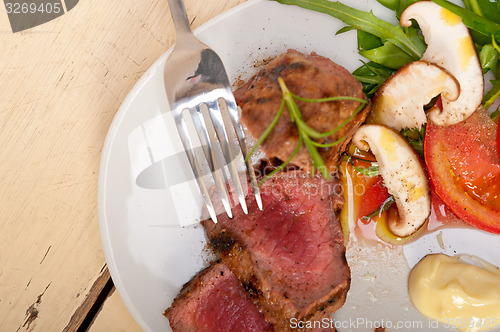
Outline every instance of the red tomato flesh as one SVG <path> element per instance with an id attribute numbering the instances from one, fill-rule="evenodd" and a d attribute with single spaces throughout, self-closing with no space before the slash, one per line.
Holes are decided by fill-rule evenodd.
<path id="1" fill-rule="evenodd" d="M 430 178 L 437 194 L 450 208 L 456 215 L 465 221 L 481 229 L 494 233 L 500 233 L 500 158 L 497 152 L 497 131 L 496 126 L 487 113 L 483 108 L 479 108 L 473 115 L 466 120 L 458 124 L 444 127 L 435 125 L 430 120 L 427 126 L 424 144 L 424 155 Z"/>
<path id="2" fill-rule="evenodd" d="M 356 171 L 353 173 L 359 178 L 355 180 L 356 184 L 355 191 L 360 203 L 357 213 L 357 219 L 359 219 L 369 215 L 379 209 L 389 196 L 387 189 L 383 184 L 383 180 L 381 176 L 368 177 L 361 174 Z M 370 163 L 354 159 L 354 166 L 362 168 L 366 168 L 370 166 Z"/>
<path id="3" fill-rule="evenodd" d="M 427 230 L 432 231 L 440 228 L 444 226 L 449 227 L 449 226 L 456 227 L 463 227 L 467 225 L 472 226 L 464 222 L 453 213 L 453 212 L 443 201 L 436 193 L 434 188 L 431 188 L 431 204 L 432 208 L 431 213 L 427 226 Z"/>
<path id="4" fill-rule="evenodd" d="M 500 158 L 500 118 L 499 121 L 497 123 L 497 150 L 499 158 Z"/>

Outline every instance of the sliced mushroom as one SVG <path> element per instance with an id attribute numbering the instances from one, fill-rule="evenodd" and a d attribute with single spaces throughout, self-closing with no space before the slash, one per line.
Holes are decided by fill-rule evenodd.
<path id="1" fill-rule="evenodd" d="M 416 61 L 402 67 L 383 84 L 378 90 L 373 99 L 372 110 L 366 122 L 387 125 L 399 131 L 405 128 L 416 128 L 420 129 L 427 121 L 426 115 L 424 109 L 424 105 L 428 104 L 434 97 L 440 94 L 447 100 L 456 100 L 460 93 L 460 88 L 458 83 L 455 78 L 442 68 L 438 66 L 425 61 Z"/>
<path id="2" fill-rule="evenodd" d="M 443 98 L 443 111 L 436 106 L 429 111 L 428 116 L 434 123 L 444 126 L 458 123 L 469 117 L 480 106 L 483 96 L 483 74 L 473 41 L 468 29 L 462 22 L 460 17 L 431 1 L 419 1 L 406 8 L 402 14 L 400 21 L 401 25 L 407 27 L 412 24 L 411 19 L 415 19 L 418 22 L 428 47 L 421 59 L 441 66 L 456 78 L 460 85 L 460 96 L 454 101 Z"/>
<path id="3" fill-rule="evenodd" d="M 430 198 L 428 181 L 419 157 L 403 136 L 394 130 L 384 125 L 368 124 L 360 127 L 353 136 L 353 143 L 360 149 L 366 151 L 370 150 L 374 154 L 379 165 L 379 172 L 388 191 L 394 197 L 400 219 L 390 221 L 388 227 L 394 234 L 400 237 L 406 237 L 417 231 L 425 222 L 430 214 Z"/>

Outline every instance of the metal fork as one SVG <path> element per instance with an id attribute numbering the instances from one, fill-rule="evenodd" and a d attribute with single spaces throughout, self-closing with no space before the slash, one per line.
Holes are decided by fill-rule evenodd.
<path id="1" fill-rule="evenodd" d="M 200 164 L 194 151 L 193 142 L 189 135 L 184 114 L 189 113 L 196 130 L 207 162 L 214 179 L 215 184 L 226 213 L 232 219 L 232 212 L 227 187 L 228 183 L 222 163 L 226 163 L 235 190 L 244 214 L 248 213 L 244 191 L 234 161 L 241 151 L 244 158 L 248 152 L 245 136 L 240 120 L 240 116 L 226 71 L 220 58 L 216 53 L 197 39 L 191 31 L 184 5 L 182 0 L 168 0 L 169 5 L 176 31 L 176 43 L 172 52 L 169 56 L 164 68 L 165 88 L 168 100 L 181 140 L 210 216 L 217 223 L 216 213 L 207 187 L 203 179 Z M 252 162 L 248 160 L 245 165 L 256 199 L 259 208 L 262 209 L 262 203 Z M 225 124 L 222 112 L 228 112 L 232 125 L 228 124 L 236 135 L 240 149 L 236 149 L 229 142 L 230 136 Z M 218 151 L 218 145 L 221 149 L 224 161 L 221 162 L 222 157 Z"/>

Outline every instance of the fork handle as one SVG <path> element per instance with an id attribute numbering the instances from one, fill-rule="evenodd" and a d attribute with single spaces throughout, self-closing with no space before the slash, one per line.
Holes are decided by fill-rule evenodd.
<path id="1" fill-rule="evenodd" d="M 177 43 L 182 40 L 188 35 L 192 35 L 192 33 L 184 5 L 183 0 L 168 0 L 168 4 L 170 9 L 176 32 L 177 36 Z"/>

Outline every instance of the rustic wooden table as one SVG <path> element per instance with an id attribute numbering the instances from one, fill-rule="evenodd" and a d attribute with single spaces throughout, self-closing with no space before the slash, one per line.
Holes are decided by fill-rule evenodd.
<path id="1" fill-rule="evenodd" d="M 141 76 L 175 41 L 173 26 L 166 1 L 109 0 L 81 0 L 71 11 L 47 23 L 18 33 L 12 32 L 6 12 L 0 9 L 0 43 L 2 51 L 0 70 L 1 95 L 0 104 L 0 331 L 141 331 L 127 310 L 113 287 L 102 251 L 97 218 L 97 183 L 101 151 L 107 131 L 116 112 L 129 91 Z M 194 28 L 246 0 L 186 0 L 185 5 Z"/>

